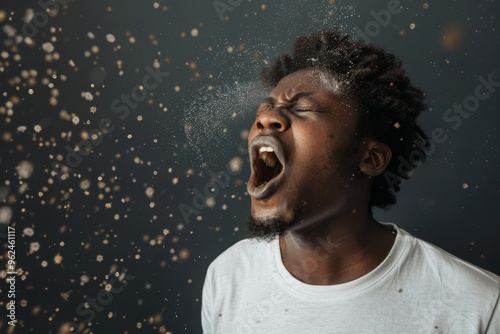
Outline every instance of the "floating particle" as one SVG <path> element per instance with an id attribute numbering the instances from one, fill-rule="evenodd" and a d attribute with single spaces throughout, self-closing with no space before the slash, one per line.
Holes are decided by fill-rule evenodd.
<path id="1" fill-rule="evenodd" d="M 187 260 L 189 258 L 190 254 L 190 250 L 186 248 L 184 248 L 179 251 L 179 258 L 182 260 Z"/>
<path id="2" fill-rule="evenodd" d="M 463 189 L 468 189 L 469 187 L 470 186 L 466 183 L 462 184 L 462 186 Z"/>
<path id="3" fill-rule="evenodd" d="M 20 177 L 24 179 L 28 179 L 32 174 L 34 169 L 34 165 L 29 161 L 27 160 L 23 160 L 23 162 L 22 160 L 16 168 L 17 172 L 17 173 Z"/>
<path id="4" fill-rule="evenodd" d="M 178 184 L 179 180 L 180 179 L 176 177 L 172 179 L 172 184 Z"/>
<path id="5" fill-rule="evenodd" d="M 63 257 L 59 254 L 61 253 L 57 253 L 54 257 L 53 261 L 54 261 L 55 264 L 61 264 Z"/>
<path id="6" fill-rule="evenodd" d="M 48 264 L 47 261 L 45 261 L 45 260 L 41 262 L 41 266 L 45 268 Z"/>
<path id="7" fill-rule="evenodd" d="M 244 164 L 244 160 L 239 157 L 234 157 L 230 160 L 229 165 L 229 166 L 233 172 L 240 172 Z"/>
<path id="8" fill-rule="evenodd" d="M 394 124 L 394 128 L 399 129 L 400 128 L 400 124 L 401 123 L 397 122 L 395 123 Z"/>
<path id="9" fill-rule="evenodd" d="M 181 90 L 180 85 L 179 87 L 178 85 L 174 87 L 175 92 L 179 92 Z"/>
<path id="10" fill-rule="evenodd" d="M 28 92 L 29 95 L 33 95 L 34 94 L 34 90 L 33 89 L 29 89 Z"/>
<path id="11" fill-rule="evenodd" d="M 261 10 L 266 10 L 267 9 L 267 5 L 266 4 L 262 4 L 261 6 Z"/>
<path id="12" fill-rule="evenodd" d="M 70 295 L 72 291 L 71 290 L 66 292 L 61 292 L 60 294 L 61 298 L 65 301 L 68 301 L 70 297 Z"/>
<path id="13" fill-rule="evenodd" d="M 154 194 L 154 188 L 150 187 L 148 187 L 145 191 L 146 195 L 150 198 L 152 198 Z"/>
<path id="14" fill-rule="evenodd" d="M 103 255 L 97 255 L 96 260 L 98 262 L 102 262 L 103 260 Z"/>
<path id="15" fill-rule="evenodd" d="M 105 204 L 105 209 L 111 209 L 112 207 L 112 203 L 110 202 L 106 203 Z"/>
<path id="16" fill-rule="evenodd" d="M 19 126 L 17 129 L 18 132 L 23 133 L 27 130 L 27 127 L 25 126 Z"/>
<path id="17" fill-rule="evenodd" d="M 198 29 L 195 28 L 191 30 L 191 36 L 193 37 L 197 37 L 199 33 Z"/>
<path id="18" fill-rule="evenodd" d="M 106 36 L 106 40 L 110 43 L 114 43 L 116 40 L 115 36 L 112 34 L 107 34 Z"/>
<path id="19" fill-rule="evenodd" d="M 441 40 L 441 44 L 443 48 L 449 51 L 452 51 L 458 48 L 462 43 L 465 37 L 466 30 L 463 24 L 457 23 L 453 23 L 444 27 L 441 33 L 442 38 Z"/>
<path id="20" fill-rule="evenodd" d="M 84 94 L 85 100 L 89 101 L 92 101 L 93 99 L 93 94 L 89 92 L 87 92 Z"/>
<path id="21" fill-rule="evenodd" d="M 90 180 L 86 179 L 84 179 L 80 182 L 80 186 L 81 190 L 85 191 L 89 189 L 91 183 Z"/>
<path id="22" fill-rule="evenodd" d="M 78 116 L 77 117 L 76 115 L 72 117 L 72 123 L 75 125 L 79 124 L 80 120 Z"/>
<path id="23" fill-rule="evenodd" d="M 34 127 L 34 131 L 37 133 L 41 132 L 42 128 L 40 125 L 35 125 Z"/>
<path id="24" fill-rule="evenodd" d="M 34 230 L 32 228 L 28 227 L 26 227 L 25 229 L 24 227 L 23 234 L 29 237 L 33 236 L 34 234 Z"/>
<path id="25" fill-rule="evenodd" d="M 165 235 L 165 236 L 169 234 L 170 232 L 170 230 L 168 229 L 163 229 L 163 235 Z"/>
<path id="26" fill-rule="evenodd" d="M 216 203 L 216 202 L 215 198 L 211 197 L 207 197 L 206 202 L 207 207 L 211 208 L 215 207 Z"/>
<path id="27" fill-rule="evenodd" d="M 32 242 L 30 245 L 30 253 L 33 253 L 38 251 L 40 247 L 40 244 L 37 242 Z"/>
<path id="28" fill-rule="evenodd" d="M 415 24 L 413 23 L 410 24 L 410 28 L 411 30 L 415 29 Z"/>
<path id="29" fill-rule="evenodd" d="M 18 194 L 22 195 L 26 191 L 28 187 L 28 183 L 23 183 L 18 189 Z"/>
<path id="30" fill-rule="evenodd" d="M 428 9 L 429 6 L 428 3 L 424 3 L 423 6 L 424 9 Z"/>
<path id="31" fill-rule="evenodd" d="M 48 42 L 42 44 L 42 48 L 45 52 L 50 53 L 54 51 L 54 47 L 52 43 Z"/>
<path id="32" fill-rule="evenodd" d="M 90 110 L 91 113 L 95 113 L 97 110 L 98 109 L 94 106 L 92 106 L 91 105 Z"/>
<path id="33" fill-rule="evenodd" d="M 0 223 L 9 223 L 12 217 L 13 212 L 11 208 L 7 206 L 4 206 L 0 207 Z"/>
<path id="34" fill-rule="evenodd" d="M 157 9 L 161 6 L 160 5 L 158 2 L 155 2 L 153 5 L 154 8 Z"/>

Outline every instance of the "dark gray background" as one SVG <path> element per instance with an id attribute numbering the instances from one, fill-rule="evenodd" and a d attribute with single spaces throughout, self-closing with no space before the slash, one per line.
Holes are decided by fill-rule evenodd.
<path id="1" fill-rule="evenodd" d="M 249 199 L 245 192 L 249 169 L 246 164 L 215 197 L 215 207 L 202 209 L 187 222 L 180 213 L 179 205 L 193 206 L 195 192 L 211 182 L 209 171 L 220 172 L 234 157 L 247 158 L 238 149 L 241 133 L 251 125 L 251 115 L 258 102 L 251 88 L 265 60 L 271 61 L 278 53 L 289 52 L 296 36 L 335 25 L 350 33 L 375 19 L 370 12 L 386 9 L 388 1 L 353 2 L 303 1 L 242 1 L 221 22 L 211 1 L 158 1 L 159 8 L 155 10 L 154 1 L 71 1 L 54 12 L 31 40 L 35 43 L 12 45 L 6 33 L 14 28 L 20 36 L 26 10 L 41 11 L 40 5 L 32 1 L 1 2 L 0 9 L 3 13 L 0 106 L 8 106 L 7 101 L 17 101 L 12 108 L 12 116 L 0 108 L 0 185 L 5 193 L 0 204 L 14 211 L 9 225 L 16 228 L 17 266 L 24 271 L 15 284 L 18 324 L 14 333 L 56 333 L 69 321 L 80 323 L 87 317 L 77 315 L 78 304 L 97 295 L 113 267 L 135 277 L 96 316 L 91 327 L 94 333 L 117 333 L 200 332 L 201 287 L 208 264 L 219 254 L 244 236 L 244 222 L 249 210 Z M 447 1 L 432 2 L 402 1 L 403 10 L 371 37 L 371 41 L 400 56 L 413 81 L 426 92 L 430 108 L 420 120 L 427 133 L 438 127 L 445 130 L 448 138 L 403 187 L 396 206 L 387 212 L 376 212 L 376 219 L 393 222 L 412 233 L 472 263 L 500 274 L 500 256 L 498 251 L 500 190 L 498 140 L 500 86 L 456 130 L 443 120 L 444 112 L 474 93 L 480 76 L 500 81 L 498 20 L 499 4 L 492 1 L 469 2 Z M 57 154 L 66 155 L 65 145 L 76 146 L 84 129 L 91 130 L 106 116 L 117 126 L 74 170 L 68 180 L 61 182 L 50 175 L 51 164 Z M 155 60 L 171 75 L 122 121 L 111 109 L 112 102 L 141 82 Z M 15 168 L 24 159 L 34 164 L 34 174 L 26 180 L 20 180 Z M 60 57 L 48 62 L 42 44 L 51 41 Z M 80 117 L 78 126 L 60 117 L 61 109 Z M 43 78 L 60 90 L 56 105 L 50 105 L 51 90 Z M 33 83 L 21 76 L 23 69 L 38 71 Z M 1 306 L 0 332 L 7 331 L 5 308 Z M 82 179 L 91 181 L 86 195 L 79 185 Z M 80 94 L 87 91 L 94 93 L 94 101 L 86 101 Z M 30 255 L 30 244 L 37 241 L 41 248 Z M 2 264 L 6 259 L 5 236 L 2 236 Z M 2 303 L 6 303 L 5 282 L 0 285 Z M 149 199 L 144 190 L 153 186 L 155 194 Z M 33 237 L 22 233 L 26 227 L 34 229 Z M 82 274 L 91 278 L 88 283 L 80 285 Z M 116 41 L 109 44 L 105 35 L 114 34 Z M 58 254 L 63 257 L 60 265 L 52 261 Z M 199 36 L 191 37 L 191 29 L 198 28 Z M 41 133 L 33 131 L 36 124 L 43 126 Z M 100 51 L 85 55 L 95 45 Z M 29 183 L 23 192 L 19 181 Z M 60 135 L 72 131 L 70 140 Z M 18 126 L 26 126 L 26 132 L 18 132 Z M 116 63 L 122 61 L 123 76 Z M 99 176 L 107 187 L 99 187 Z M 0 223 L 0 234 L 8 227 Z M 72 59 L 79 71 L 68 64 Z"/>

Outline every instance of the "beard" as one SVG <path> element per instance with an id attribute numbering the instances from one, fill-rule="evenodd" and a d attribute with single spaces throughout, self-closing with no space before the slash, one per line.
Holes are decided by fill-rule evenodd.
<path id="1" fill-rule="evenodd" d="M 250 214 L 247 219 L 246 226 L 247 237 L 268 242 L 270 242 L 278 236 L 282 235 L 290 228 L 289 225 L 291 223 L 282 218 L 256 219 L 254 219 Z"/>
<path id="2" fill-rule="evenodd" d="M 283 235 L 288 231 L 300 224 L 304 219 L 304 206 L 299 204 L 299 200 L 295 200 L 295 202 L 292 206 L 291 214 L 288 218 L 283 216 L 277 217 L 255 218 L 251 214 L 247 217 L 246 226 L 247 237 L 268 242 L 272 241 L 277 237 Z M 357 163 L 356 157 L 359 151 L 358 140 L 354 139 L 352 143 L 340 151 L 331 153 L 329 159 L 333 165 L 348 183 L 352 182 L 361 172 Z M 289 217 L 293 217 L 291 220 Z"/>
<path id="3" fill-rule="evenodd" d="M 284 217 L 253 218 L 251 214 L 247 217 L 246 226 L 246 232 L 248 238 L 253 238 L 264 241 L 269 242 L 273 241 L 277 237 L 283 235 L 289 230 L 298 225 L 301 220 L 301 207 L 295 205 L 293 211 L 292 209 L 294 219 L 289 220 Z"/>

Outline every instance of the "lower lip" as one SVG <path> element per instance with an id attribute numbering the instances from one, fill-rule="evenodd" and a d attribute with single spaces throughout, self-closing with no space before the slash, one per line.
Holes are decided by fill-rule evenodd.
<path id="1" fill-rule="evenodd" d="M 255 174 L 252 174 L 249 181 L 247 186 L 247 190 L 250 196 L 256 199 L 263 199 L 272 195 L 277 189 L 284 179 L 284 168 L 279 175 L 272 179 L 267 183 L 263 186 L 255 186 Z"/>

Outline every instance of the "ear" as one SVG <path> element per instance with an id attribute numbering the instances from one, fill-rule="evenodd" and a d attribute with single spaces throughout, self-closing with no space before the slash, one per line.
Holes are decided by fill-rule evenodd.
<path id="1" fill-rule="evenodd" d="M 385 170 L 392 156 L 392 152 L 390 148 L 385 144 L 374 140 L 366 140 L 365 148 L 362 159 L 360 163 L 360 171 L 369 176 L 374 177 L 382 174 Z"/>

